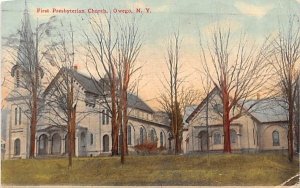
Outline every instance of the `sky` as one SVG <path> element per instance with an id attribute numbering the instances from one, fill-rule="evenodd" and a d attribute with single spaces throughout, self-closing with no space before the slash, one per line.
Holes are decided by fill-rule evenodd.
<path id="1" fill-rule="evenodd" d="M 230 27 L 234 36 L 238 36 L 240 32 L 245 32 L 250 40 L 259 43 L 263 41 L 266 37 L 278 29 L 279 24 L 286 25 L 289 14 L 300 14 L 300 0 L 184 0 L 122 0 L 46 0 L 27 0 L 28 7 L 32 26 L 46 21 L 53 15 L 57 16 L 59 19 L 69 21 L 74 25 L 75 33 L 79 33 L 88 28 L 84 23 L 83 14 L 59 14 L 51 12 L 53 8 L 60 9 L 105 9 L 109 11 L 118 10 L 126 10 L 130 9 L 134 12 L 136 8 L 140 8 L 145 11 L 145 8 L 150 8 L 151 13 L 138 14 L 140 30 L 143 36 L 143 45 L 137 62 L 142 66 L 141 73 L 143 75 L 140 84 L 139 96 L 157 110 L 159 106 L 156 100 L 163 88 L 161 82 L 167 70 L 165 62 L 167 43 L 169 36 L 173 33 L 178 30 L 182 39 L 181 43 L 180 60 L 183 68 L 181 72 L 183 76 L 187 76 L 185 85 L 189 85 L 197 89 L 201 89 L 200 72 L 200 56 L 199 35 L 209 36 L 210 29 L 217 24 L 226 27 Z M 16 32 L 20 27 L 26 0 L 2 0 L 1 7 L 1 36 L 4 37 Z M 38 13 L 38 8 L 45 9 L 49 9 L 50 13 Z M 129 17 L 137 14 L 128 14 L 118 13 L 117 15 L 123 17 Z M 86 73 L 86 68 L 79 63 L 79 71 Z M 2 75 L 6 75 L 3 66 L 7 66 L 2 63 Z"/>

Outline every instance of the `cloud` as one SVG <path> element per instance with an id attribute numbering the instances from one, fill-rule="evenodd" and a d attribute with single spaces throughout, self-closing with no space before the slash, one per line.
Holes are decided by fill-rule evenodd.
<path id="1" fill-rule="evenodd" d="M 255 17 L 259 19 L 265 16 L 273 7 L 272 5 L 268 5 L 260 6 L 250 4 L 243 2 L 237 1 L 234 5 L 240 12 L 246 15 Z M 299 1 L 300 1 L 300 0 L 296 0 Z"/>

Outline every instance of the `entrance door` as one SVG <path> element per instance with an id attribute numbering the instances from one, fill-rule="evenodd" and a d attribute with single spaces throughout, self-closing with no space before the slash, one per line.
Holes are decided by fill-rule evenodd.
<path id="1" fill-rule="evenodd" d="M 199 134 L 199 150 L 202 151 L 207 151 L 208 135 L 206 131 L 201 131 Z"/>
<path id="2" fill-rule="evenodd" d="M 49 152 L 47 152 L 48 148 L 48 139 L 47 135 L 43 134 L 39 137 L 39 147 L 38 154 L 41 155 L 45 155 Z"/>
<path id="3" fill-rule="evenodd" d="M 59 134 L 57 133 L 53 135 L 52 140 L 52 154 L 60 154 L 61 152 L 61 138 Z"/>

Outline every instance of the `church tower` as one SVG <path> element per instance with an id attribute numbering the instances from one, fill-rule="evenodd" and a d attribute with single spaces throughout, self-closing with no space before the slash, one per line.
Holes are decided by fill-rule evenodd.
<path id="1" fill-rule="evenodd" d="M 23 15 L 22 21 L 22 25 L 19 33 L 20 35 L 19 45 L 16 53 L 15 60 L 15 64 L 11 70 L 11 75 L 13 78 L 13 84 L 11 84 L 11 90 L 6 100 L 9 111 L 8 120 L 8 124 L 6 137 L 7 139 L 6 144 L 7 142 L 6 158 L 10 159 L 13 158 L 27 158 L 29 155 L 30 140 L 31 116 L 30 116 L 33 104 L 32 95 L 35 87 L 38 90 L 40 87 L 41 80 L 43 76 L 43 72 L 38 63 L 38 59 L 37 55 L 35 42 L 34 38 L 34 34 L 32 30 L 30 22 L 28 9 L 26 0 L 25 1 L 25 9 Z"/>

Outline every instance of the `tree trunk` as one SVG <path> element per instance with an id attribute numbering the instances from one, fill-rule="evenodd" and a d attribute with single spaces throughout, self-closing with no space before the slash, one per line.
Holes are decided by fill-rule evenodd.
<path id="1" fill-rule="evenodd" d="M 112 156 L 117 155 L 118 155 L 118 131 L 119 133 L 118 126 L 117 114 L 116 97 L 116 87 L 115 72 L 113 68 L 112 69 L 112 77 L 110 81 L 110 85 L 111 99 L 112 112 L 111 116 L 112 116 L 111 122 L 112 126 L 112 146 L 111 153 L 112 151 Z"/>
<path id="2" fill-rule="evenodd" d="M 123 138 L 124 147 L 124 154 L 127 155 L 128 155 L 128 142 L 127 144 L 128 136 L 127 130 L 128 124 L 127 126 L 128 122 L 127 107 L 127 93 L 128 92 L 124 93 L 124 100 L 123 98 L 124 102 L 123 101 L 124 105 L 124 109 L 123 112 L 124 110 L 123 117 L 123 125 L 124 129 L 123 127 L 124 135 L 123 133 L 124 139 Z"/>
<path id="3" fill-rule="evenodd" d="M 29 158 L 34 158 L 35 148 L 35 140 L 36 130 L 37 120 L 37 116 L 36 105 L 37 105 L 35 101 L 33 101 L 32 115 L 31 120 L 30 138 L 30 154 Z"/>
<path id="4" fill-rule="evenodd" d="M 226 153 L 231 153 L 230 133 L 230 121 L 229 112 L 230 114 L 229 107 L 229 98 L 228 94 L 224 91 L 223 92 L 223 123 L 224 141 L 224 147 L 223 152 Z"/>
<path id="5" fill-rule="evenodd" d="M 72 131 L 70 120 L 68 120 L 68 147 L 69 145 L 68 149 L 69 147 L 68 155 L 68 159 L 69 163 L 68 166 L 71 167 L 72 167 L 72 134 L 73 136 Z"/>
<path id="6" fill-rule="evenodd" d="M 30 138 L 30 154 L 29 158 L 34 158 L 35 148 L 35 137 L 36 133 L 37 117 L 37 89 L 35 84 L 32 84 L 32 105 L 31 116 L 32 114 L 31 121 Z"/>
<path id="7" fill-rule="evenodd" d="M 288 158 L 291 163 L 293 160 L 293 120 L 294 115 L 293 110 L 294 108 L 293 103 L 290 102 L 293 101 L 290 95 L 289 98 L 289 112 L 288 129 Z"/>

